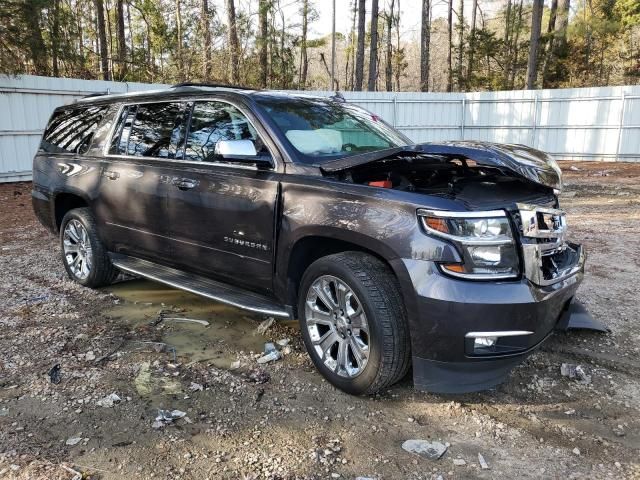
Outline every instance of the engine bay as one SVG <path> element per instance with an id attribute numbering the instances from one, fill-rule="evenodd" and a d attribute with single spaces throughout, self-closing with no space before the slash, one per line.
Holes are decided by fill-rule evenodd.
<path id="1" fill-rule="evenodd" d="M 508 170 L 495 167 L 479 165 L 471 159 L 429 155 L 404 155 L 384 159 L 356 166 L 338 172 L 332 176 L 342 181 L 370 186 L 431 195 L 460 200 L 472 208 L 489 208 L 498 204 L 502 208 L 515 202 L 526 202 L 549 205 L 556 202 L 554 193 L 552 189 L 514 175 Z"/>

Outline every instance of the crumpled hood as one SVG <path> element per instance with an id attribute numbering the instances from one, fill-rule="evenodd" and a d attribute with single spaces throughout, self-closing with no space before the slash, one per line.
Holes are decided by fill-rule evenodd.
<path id="1" fill-rule="evenodd" d="M 562 188 L 562 176 L 560 168 L 554 159 L 546 153 L 523 145 L 468 141 L 453 141 L 440 143 L 426 143 L 388 149 L 347 157 L 316 165 L 326 172 L 335 172 L 384 159 L 388 159 L 405 154 L 411 154 L 422 153 L 436 156 L 453 157 L 461 157 L 475 161 L 479 165 L 490 166 L 510 171 L 514 174 L 536 183 L 552 188 L 559 192 Z"/>
<path id="2" fill-rule="evenodd" d="M 560 191 L 562 187 L 562 173 L 556 161 L 548 153 L 519 144 L 502 144 L 486 142 L 462 141 L 453 141 L 441 143 L 428 143 L 417 145 L 421 152 L 438 155 L 453 156 L 462 156 L 479 164 L 492 166 L 507 169 L 531 181 Z"/>

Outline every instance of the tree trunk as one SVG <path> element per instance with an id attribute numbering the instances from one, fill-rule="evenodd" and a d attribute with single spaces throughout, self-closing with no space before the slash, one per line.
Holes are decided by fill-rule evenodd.
<path id="1" fill-rule="evenodd" d="M 465 79 L 463 64 L 464 42 L 464 0 L 459 0 L 458 25 L 458 42 L 457 75 L 457 80 L 458 90 L 462 91 L 464 88 L 464 77 Z"/>
<path id="2" fill-rule="evenodd" d="M 351 44 L 350 48 L 351 62 L 351 66 L 348 87 L 348 89 L 352 91 L 354 90 L 355 78 L 356 40 L 356 26 L 358 10 L 358 0 L 353 0 L 353 13 L 351 35 Z M 347 84 L 345 84 L 345 88 L 347 88 Z"/>
<path id="3" fill-rule="evenodd" d="M 453 83 L 452 60 L 452 49 L 453 27 L 453 0 L 448 0 L 448 15 L 447 19 L 448 25 L 448 42 L 447 65 L 448 70 L 447 85 L 447 92 L 451 92 L 453 89 Z"/>
<path id="4" fill-rule="evenodd" d="M 230 54 L 230 61 L 231 83 L 236 84 L 240 83 L 239 76 L 239 43 L 237 34 L 236 17 L 234 0 L 226 0 L 226 4 L 228 25 L 228 39 Z"/>
<path id="5" fill-rule="evenodd" d="M 535 88 L 537 77 L 538 54 L 540 39 L 542 17 L 544 6 L 544 0 L 534 0 L 532 14 L 531 32 L 529 50 L 529 57 L 527 71 L 527 79 L 526 88 L 531 89 Z"/>
<path id="6" fill-rule="evenodd" d="M 552 0 L 548 25 L 547 30 L 548 43 L 546 47 L 543 69 L 542 70 L 542 84 L 543 88 L 547 88 L 548 82 L 550 64 L 553 60 L 554 46 L 554 35 L 556 28 L 556 23 L 558 0 Z"/>
<path id="7" fill-rule="evenodd" d="M 269 5 L 267 0 L 260 0 L 258 8 L 259 10 L 259 34 L 258 38 L 259 58 L 259 65 L 260 69 L 259 78 L 261 88 L 267 88 L 268 64 L 268 45 L 267 41 L 268 29 L 268 17 Z"/>
<path id="8" fill-rule="evenodd" d="M 59 0 L 53 0 L 53 19 L 51 40 L 52 60 L 52 72 L 54 77 L 58 77 L 59 75 L 58 53 L 59 49 L 59 40 L 60 36 L 59 27 Z"/>
<path id="9" fill-rule="evenodd" d="M 176 14 L 177 44 L 176 52 L 177 56 L 178 76 L 178 80 L 182 81 L 185 79 L 184 74 L 184 63 L 182 47 L 183 47 L 183 38 L 182 19 L 181 4 L 181 0 L 176 0 L 176 7 L 175 16 Z"/>
<path id="10" fill-rule="evenodd" d="M 118 46 L 119 77 L 120 80 L 125 79 L 127 67 L 126 58 L 126 43 L 124 23 L 125 21 L 124 17 L 123 0 L 117 0 L 116 5 L 117 10 L 116 13 Z"/>
<path id="11" fill-rule="evenodd" d="M 422 0 L 421 31 L 420 58 L 420 89 L 423 93 L 429 91 L 429 78 L 430 56 L 430 37 L 431 7 L 430 0 Z"/>
<path id="12" fill-rule="evenodd" d="M 39 75 L 48 75 L 49 73 L 46 48 L 42 34 L 40 2 L 31 0 L 28 0 L 21 4 L 22 12 L 22 17 L 24 18 L 27 28 L 27 43 L 29 51 L 34 67 L 34 74 Z"/>
<path id="13" fill-rule="evenodd" d="M 208 0 L 202 0 L 201 7 L 201 30 L 203 37 L 203 55 L 202 59 L 203 63 L 202 74 L 204 82 L 209 82 L 211 75 L 211 39 L 210 18 L 210 14 Z"/>
<path id="14" fill-rule="evenodd" d="M 476 24 L 477 16 L 478 0 L 473 0 L 472 5 L 471 29 L 470 33 L 469 42 L 468 56 L 467 77 L 467 86 L 469 86 L 473 74 L 474 66 L 474 59 L 476 36 Z"/>
<path id="15" fill-rule="evenodd" d="M 378 0 L 372 0 L 371 22 L 370 31 L 370 51 L 369 64 L 368 87 L 368 91 L 375 91 L 376 89 L 378 58 L 378 17 L 379 13 L 378 8 Z"/>
<path id="16" fill-rule="evenodd" d="M 389 11 L 386 18 L 387 29 L 386 36 L 386 57 L 385 80 L 386 91 L 393 91 L 393 78 L 392 55 L 393 54 L 392 47 L 392 32 L 394 13 L 395 0 L 391 0 Z"/>
<path id="17" fill-rule="evenodd" d="M 307 42 L 308 16 L 308 0 L 303 0 L 302 15 L 302 28 L 301 51 L 300 71 L 299 84 L 301 89 L 305 89 L 306 85 L 308 69 Z"/>
<path id="18" fill-rule="evenodd" d="M 405 65 L 402 61 L 401 53 L 400 32 L 400 0 L 397 0 L 397 12 L 395 21 L 396 25 L 396 48 L 397 56 L 395 73 L 396 81 L 396 91 L 401 91 L 400 81 Z"/>
<path id="19" fill-rule="evenodd" d="M 356 59 L 355 86 L 355 91 L 361 91 L 362 89 L 364 73 L 364 52 L 365 44 L 366 0 L 359 0 L 358 7 L 358 35 Z"/>
<path id="20" fill-rule="evenodd" d="M 519 53 L 520 49 L 518 47 L 520 32 L 522 26 L 523 0 L 520 0 L 518 7 L 517 19 L 514 26 L 515 30 L 515 34 L 513 34 L 512 43 L 510 63 L 510 70 L 509 89 L 514 89 L 515 85 L 515 80 L 516 72 L 518 64 Z"/>

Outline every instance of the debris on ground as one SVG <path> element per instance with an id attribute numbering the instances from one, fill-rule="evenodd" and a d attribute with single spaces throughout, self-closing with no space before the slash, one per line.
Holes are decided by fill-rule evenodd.
<path id="1" fill-rule="evenodd" d="M 481 453 L 478 453 L 478 461 L 481 468 L 481 469 L 486 470 L 490 468 L 488 464 L 485 459 Z"/>
<path id="2" fill-rule="evenodd" d="M 270 374 L 264 370 L 260 368 L 254 368 L 245 373 L 245 377 L 250 381 L 257 384 L 264 384 L 270 380 Z"/>
<path id="3" fill-rule="evenodd" d="M 258 335 L 264 335 L 268 329 L 272 327 L 276 320 L 272 317 L 268 317 L 268 318 L 261 322 L 257 328 L 256 327 L 255 334 Z"/>
<path id="4" fill-rule="evenodd" d="M 97 405 L 101 407 L 110 408 L 121 401 L 121 398 L 115 393 L 111 393 L 111 394 L 97 401 L 96 404 Z"/>
<path id="5" fill-rule="evenodd" d="M 90 362 L 95 360 L 96 358 L 96 357 L 93 351 L 89 351 L 84 355 L 85 361 Z"/>
<path id="6" fill-rule="evenodd" d="M 65 444 L 68 446 L 74 446 L 78 444 L 82 441 L 82 437 L 78 436 L 74 437 L 71 437 L 66 440 Z"/>
<path id="7" fill-rule="evenodd" d="M 191 382 L 189 389 L 190 390 L 193 392 L 198 391 L 203 391 L 204 389 L 203 385 L 195 382 Z"/>
<path id="8" fill-rule="evenodd" d="M 580 449 L 576 447 L 572 451 L 575 455 L 580 456 L 581 454 L 581 453 Z"/>
<path id="9" fill-rule="evenodd" d="M 412 439 L 410 440 L 406 440 L 402 445 L 402 447 L 405 451 L 416 454 L 427 459 L 436 460 L 441 458 L 447 450 L 448 447 L 444 444 L 436 441 L 432 442 L 418 439 Z"/>
<path id="10" fill-rule="evenodd" d="M 194 323 L 202 325 L 206 327 L 210 326 L 209 322 L 205 320 L 188 318 L 182 317 L 164 317 L 165 322 L 166 321 L 173 321 L 179 323 Z"/>
<path id="11" fill-rule="evenodd" d="M 280 347 L 286 347 L 290 342 L 291 341 L 290 338 L 283 338 L 285 339 L 281 339 L 276 342 Z"/>
<path id="12" fill-rule="evenodd" d="M 55 384 L 59 384 L 61 381 L 61 366 L 60 364 L 56 364 L 49 370 L 48 374 L 51 383 Z"/>
<path id="13" fill-rule="evenodd" d="M 233 362 L 232 362 L 230 366 L 230 370 L 236 370 L 240 368 L 241 367 L 241 363 L 240 360 L 238 360 Z"/>
<path id="14" fill-rule="evenodd" d="M 69 480 L 82 480 L 83 478 L 83 474 L 65 465 L 60 465 L 61 468 L 65 470 L 69 473 L 73 475 L 73 477 Z"/>
<path id="15" fill-rule="evenodd" d="M 264 348 L 264 352 L 265 354 L 269 354 L 273 352 L 277 352 L 277 349 L 274 343 L 270 342 L 266 342 Z"/>
<path id="16" fill-rule="evenodd" d="M 165 410 L 159 409 L 158 414 L 153 423 L 151 428 L 159 429 L 169 425 L 173 423 L 173 421 L 186 417 L 186 412 L 178 410 Z"/>
<path id="17" fill-rule="evenodd" d="M 272 362 L 279 360 L 281 356 L 280 352 L 276 350 L 262 356 L 257 359 L 257 363 L 260 364 L 264 364 Z"/>
<path id="18" fill-rule="evenodd" d="M 569 168 L 570 170 L 575 171 L 579 171 L 581 170 L 577 167 L 573 165 L 572 164 Z"/>
<path id="19" fill-rule="evenodd" d="M 569 378 L 578 380 L 581 383 L 587 384 L 591 383 L 591 376 L 587 374 L 582 366 L 573 364 L 565 363 L 561 363 L 561 375 Z"/>
<path id="20" fill-rule="evenodd" d="M 456 466 L 464 466 L 466 465 L 466 461 L 464 459 L 456 458 L 454 459 L 453 460 L 453 464 Z"/>

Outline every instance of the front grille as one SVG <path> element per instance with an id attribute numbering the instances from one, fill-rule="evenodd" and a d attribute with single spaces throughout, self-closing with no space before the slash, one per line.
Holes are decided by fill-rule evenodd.
<path id="1" fill-rule="evenodd" d="M 567 243 L 566 238 L 567 228 L 565 212 L 558 209 L 525 204 L 518 204 L 518 211 L 514 216 L 521 235 L 522 250 L 524 262 L 524 274 L 532 282 L 539 285 L 550 285 L 576 273 L 581 267 L 584 260 L 582 249 L 579 245 Z"/>

